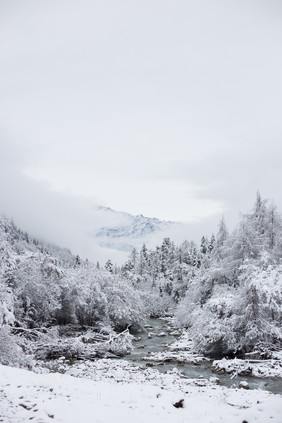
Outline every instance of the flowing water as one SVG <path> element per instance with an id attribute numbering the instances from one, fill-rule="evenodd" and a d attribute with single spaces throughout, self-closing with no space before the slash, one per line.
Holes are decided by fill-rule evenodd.
<path id="1" fill-rule="evenodd" d="M 148 360 L 143 361 L 143 357 L 147 356 L 151 352 L 164 352 L 167 350 L 167 346 L 176 340 L 176 337 L 171 335 L 168 333 L 169 329 L 168 323 L 161 319 L 149 319 L 148 323 L 148 327 L 144 333 L 138 334 L 139 340 L 133 343 L 135 347 L 131 354 L 125 357 L 129 361 L 133 362 L 144 368 L 150 366 L 164 373 L 175 368 L 181 373 L 190 378 L 203 378 L 208 379 L 211 377 L 217 377 L 220 381 L 222 385 L 229 387 L 238 387 L 240 382 L 246 381 L 251 389 L 262 389 L 270 391 L 274 393 L 278 393 L 282 394 L 282 380 L 266 378 L 262 379 L 249 376 L 237 376 L 233 378 L 229 374 L 219 375 L 213 372 L 211 368 L 211 364 L 207 362 L 195 365 L 196 364 L 186 364 L 163 362 L 156 362 Z M 157 335 L 163 332 L 166 336 L 157 336 L 147 337 L 150 332 Z"/>

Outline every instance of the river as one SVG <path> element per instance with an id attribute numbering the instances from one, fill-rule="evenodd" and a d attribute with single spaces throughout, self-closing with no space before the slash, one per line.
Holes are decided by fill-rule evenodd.
<path id="1" fill-rule="evenodd" d="M 211 368 L 211 364 L 208 362 L 198 364 L 159 362 L 142 359 L 152 352 L 162 352 L 166 351 L 167 346 L 176 340 L 176 337 L 169 334 L 169 327 L 167 322 L 162 319 L 155 319 L 151 318 L 146 326 L 150 326 L 144 332 L 138 335 L 139 340 L 134 342 L 135 347 L 131 354 L 123 358 L 129 361 L 137 364 L 144 368 L 149 366 L 159 370 L 160 372 L 164 373 L 175 368 L 184 375 L 190 378 L 201 378 L 210 379 L 210 377 L 217 377 L 222 385 L 229 387 L 238 387 L 241 382 L 246 381 L 248 384 L 250 389 L 261 389 L 276 393 L 282 394 L 282 380 L 266 378 L 261 379 L 250 376 L 237 376 L 233 378 L 228 374 L 219 375 L 213 372 Z M 157 335 L 163 332 L 165 335 L 160 337 L 158 336 L 147 337 L 150 332 Z"/>

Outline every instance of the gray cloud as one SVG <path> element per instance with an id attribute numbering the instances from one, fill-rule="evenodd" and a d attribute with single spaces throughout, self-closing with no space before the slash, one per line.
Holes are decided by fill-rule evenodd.
<path id="1" fill-rule="evenodd" d="M 43 195 L 39 193 L 44 182 L 54 191 L 58 202 L 69 194 L 95 198 L 95 203 L 105 204 L 117 209 L 173 220 L 200 221 L 204 227 L 211 227 L 224 211 L 234 223 L 238 211 L 249 208 L 258 188 L 265 197 L 273 197 L 281 208 L 280 191 L 281 170 L 280 166 L 282 127 L 282 59 L 280 54 L 282 35 L 280 2 L 275 0 L 231 1 L 144 1 L 140 3 L 127 0 L 110 2 L 84 0 L 77 2 L 64 0 L 60 2 L 1 2 L 0 25 L 0 75 L 0 114 L 5 141 L 16 140 L 24 153 L 20 159 L 17 183 L 13 187 L 14 197 L 21 197 L 23 190 L 20 180 L 28 184 L 31 199 L 33 189 L 44 204 Z M 11 155 L 2 173 L 13 179 L 10 171 L 15 159 Z M 12 194 L 7 190 L 5 199 Z"/>

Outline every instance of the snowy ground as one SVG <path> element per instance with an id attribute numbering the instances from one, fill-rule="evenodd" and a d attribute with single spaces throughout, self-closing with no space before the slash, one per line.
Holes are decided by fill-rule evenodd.
<path id="1" fill-rule="evenodd" d="M 57 373 L 38 374 L 25 370 L 0 365 L 0 421 L 4 423 L 18 423 L 31 421 L 39 423 L 48 422 L 83 423 L 138 422 L 167 423 L 216 423 L 223 422 L 234 423 L 251 422 L 264 423 L 268 422 L 282 423 L 282 396 L 270 394 L 263 391 L 252 391 L 228 389 L 206 381 L 181 380 L 177 374 L 161 375 L 150 369 L 146 373 L 139 371 L 136 367 L 128 368 L 125 362 L 113 362 L 108 366 L 109 360 L 99 360 L 90 370 L 87 363 L 78 365 L 74 371 L 78 377 Z M 183 399 L 183 408 L 177 408 L 173 405 Z"/>

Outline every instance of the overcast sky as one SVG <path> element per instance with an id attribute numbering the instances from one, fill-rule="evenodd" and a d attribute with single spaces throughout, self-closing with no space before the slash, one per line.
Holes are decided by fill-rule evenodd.
<path id="1" fill-rule="evenodd" d="M 104 0 L 56 1 L 0 0 L 0 125 L 2 210 L 13 210 L 13 202 L 7 199 L 7 189 L 11 180 L 24 180 L 25 184 L 11 184 L 12 196 L 23 198 L 28 185 L 30 198 L 33 190 L 35 198 L 47 191 L 56 191 L 62 202 L 66 195 L 90 197 L 96 203 L 132 213 L 186 222 L 206 222 L 220 217 L 223 213 L 232 220 L 239 210 L 246 211 L 253 203 L 258 189 L 264 197 L 272 198 L 282 210 L 281 182 L 282 182 L 282 3 L 278 0 Z M 31 221 L 35 213 L 34 204 L 22 207 Z M 19 214 L 19 201 L 14 207 Z"/>

